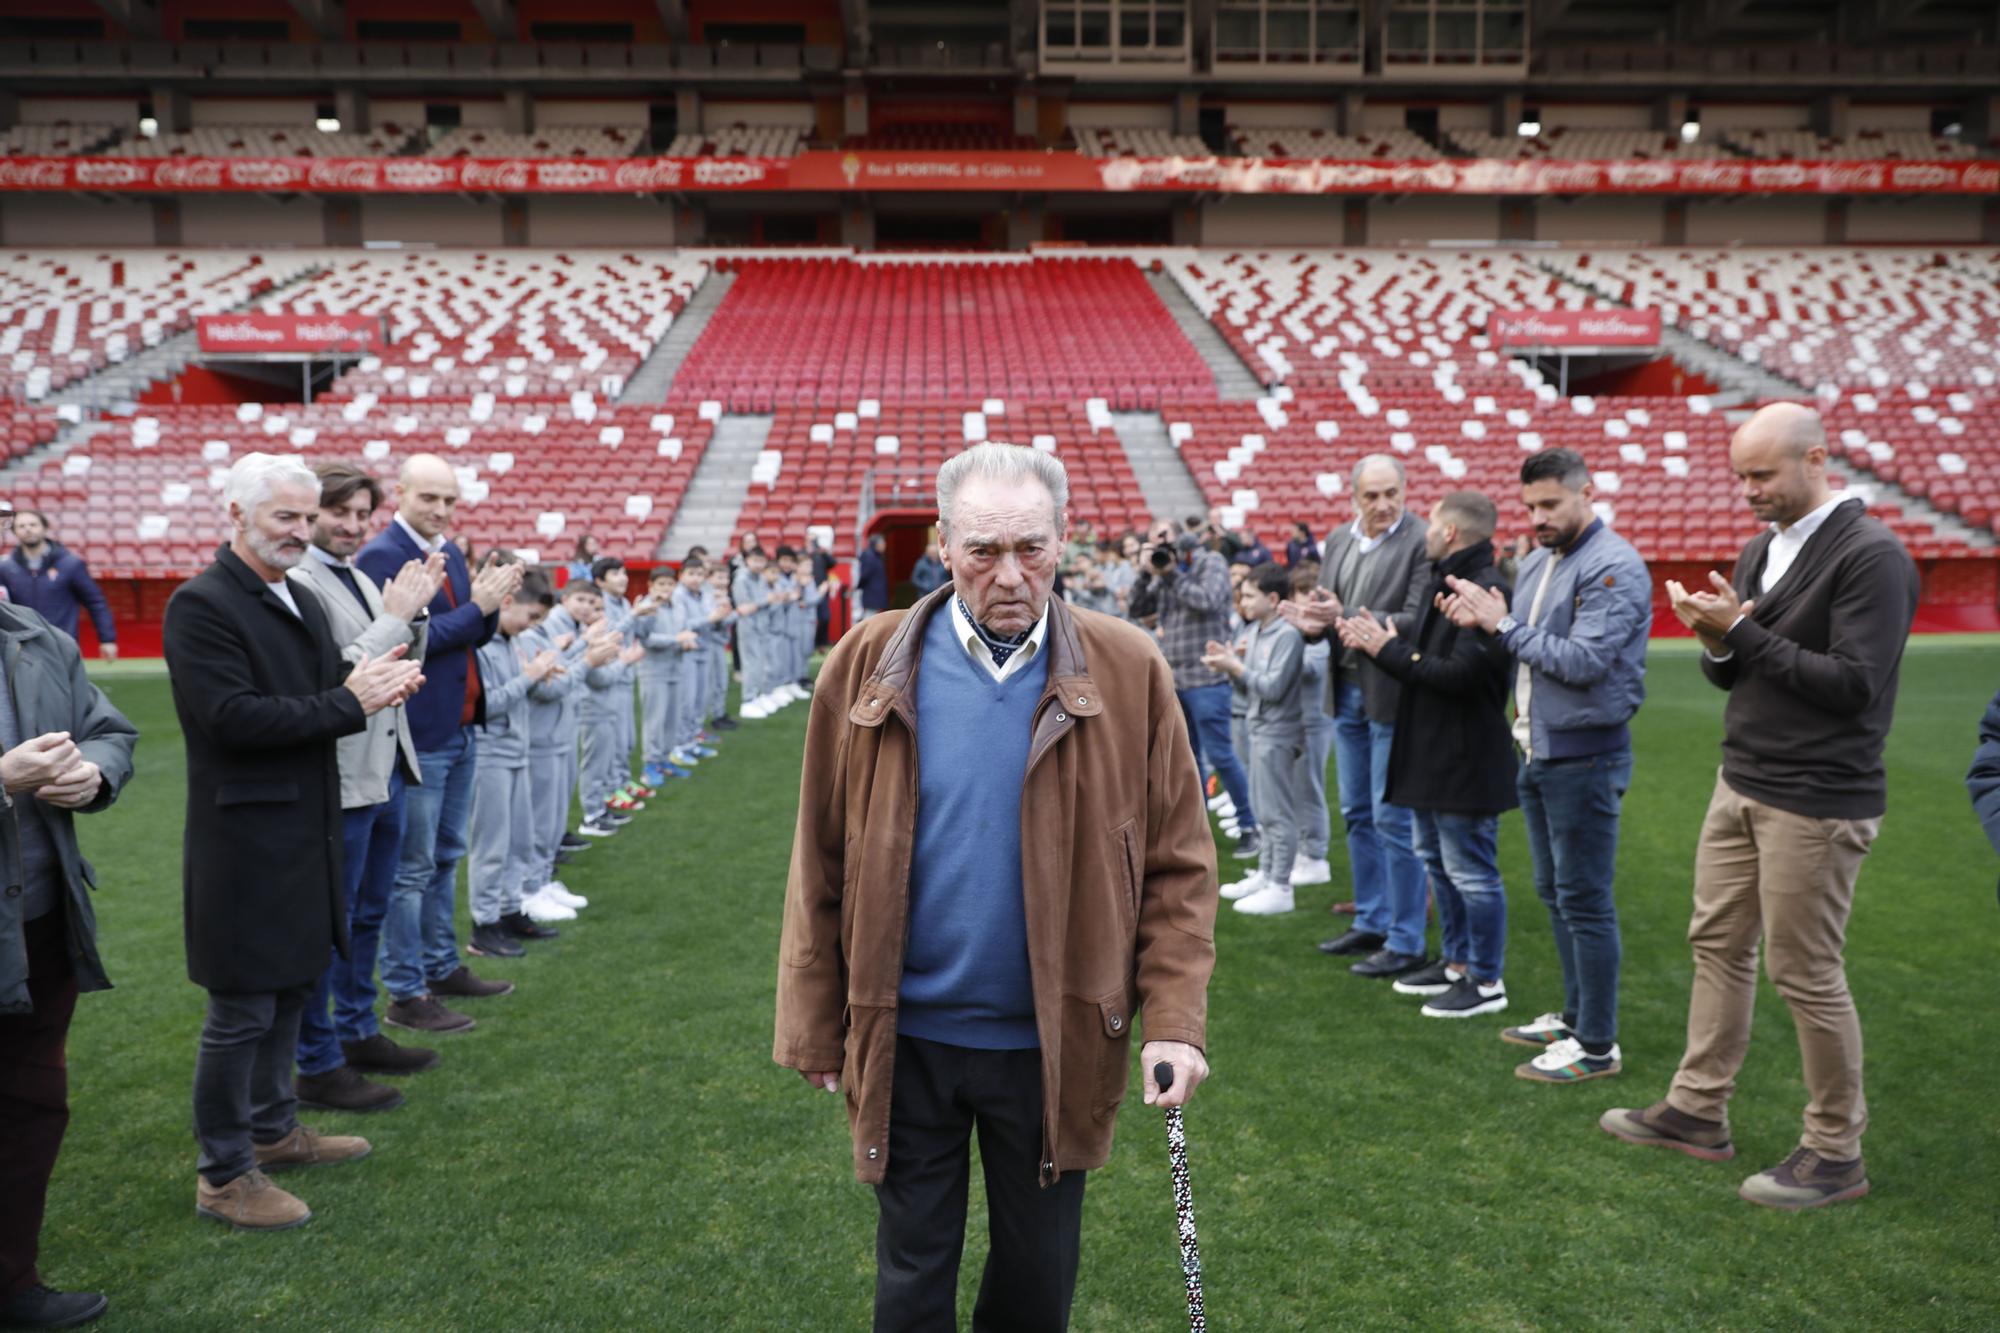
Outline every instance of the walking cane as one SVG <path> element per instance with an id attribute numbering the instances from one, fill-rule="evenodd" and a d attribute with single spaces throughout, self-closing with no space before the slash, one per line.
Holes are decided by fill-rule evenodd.
<path id="1" fill-rule="evenodd" d="M 1168 1107 L 1165 1112 L 1173 1191 L 1177 1216 L 1181 1262 L 1186 1288 L 1190 1333 L 1206 1333 L 1206 1325 L 1198 1243 L 1194 1219 L 1183 1116 L 1180 1107 Z M 1157 1089 L 1163 1094 L 1172 1086 L 1174 1071 L 1171 1063 L 1159 1062 L 1153 1071 Z"/>

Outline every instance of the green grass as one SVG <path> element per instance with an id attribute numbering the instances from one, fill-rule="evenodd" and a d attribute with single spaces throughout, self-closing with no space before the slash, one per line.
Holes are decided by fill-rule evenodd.
<path id="1" fill-rule="evenodd" d="M 2000 1325 L 2000 1029 L 1994 1014 L 1995 866 L 1960 782 L 2000 657 L 1983 639 L 1921 644 L 1908 656 L 1891 756 L 1891 809 L 1857 893 L 1848 960 L 1869 1041 L 1871 1197 L 1855 1205 L 1789 1217 L 1739 1203 L 1735 1184 L 1793 1147 L 1804 1097 L 1790 1018 L 1766 982 L 1733 1117 L 1740 1158 L 1718 1166 L 1619 1144 L 1594 1128 L 1601 1109 L 1659 1097 L 1679 1054 L 1691 968 L 1684 941 L 1694 837 L 1713 780 L 1721 703 L 1681 648 L 1656 654 L 1620 851 L 1625 1076 L 1575 1088 L 1521 1083 L 1494 1021 L 1429 1023 L 1382 985 L 1355 980 L 1310 947 L 1333 927 L 1318 889 L 1288 918 L 1222 916 L 1212 1004 L 1212 1077 L 1187 1116 L 1210 1313 L 1217 1329 L 1438 1328 L 1993 1328 Z M 377 1149 L 367 1162 L 287 1177 L 317 1215 L 298 1232 L 244 1236 L 196 1218 L 188 1088 L 204 996 L 185 979 L 180 929 L 181 751 L 164 679 L 136 663 L 106 674 L 107 688 L 142 730 L 138 776 L 115 811 L 86 821 L 86 849 L 100 867 L 103 950 L 118 989 L 83 999 L 70 1045 L 74 1117 L 52 1190 L 42 1266 L 57 1285 L 110 1291 L 109 1329 L 855 1329 L 867 1327 L 874 1199 L 851 1178 L 839 1105 L 768 1062 L 775 952 L 805 710 L 749 726 L 619 838 L 590 852 L 569 879 L 593 904 L 557 941 L 480 970 L 519 981 L 513 997 L 469 1004 L 479 1029 L 442 1040 L 444 1065 L 406 1081 L 408 1105 L 384 1117 L 311 1116 L 318 1128 L 367 1134 Z M 1076 1329 L 1175 1329 L 1183 1318 L 1162 1127 L 1136 1100 L 1125 1107 L 1113 1161 L 1090 1179 Z M 1503 863 L 1514 900 L 1508 977 L 1517 1019 L 1554 1006 L 1558 992 L 1546 918 L 1532 894 L 1518 819 L 1503 822 Z M 962 1312 L 984 1250 L 976 1184 Z"/>

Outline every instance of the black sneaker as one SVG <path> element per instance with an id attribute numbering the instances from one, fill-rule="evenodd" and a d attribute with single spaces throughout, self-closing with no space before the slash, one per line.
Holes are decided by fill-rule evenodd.
<path id="1" fill-rule="evenodd" d="M 579 837 L 575 831 L 565 831 L 559 842 L 559 849 L 574 852 L 588 849 L 591 844 L 585 838 Z"/>
<path id="2" fill-rule="evenodd" d="M 607 821 L 601 820 L 588 820 L 579 826 L 578 832 L 587 838 L 607 838 L 615 835 L 618 830 L 617 826 Z"/>
<path id="3" fill-rule="evenodd" d="M 1400 977 L 1416 971 L 1425 966 L 1427 961 L 1423 956 L 1401 953 L 1385 947 L 1376 951 L 1363 961 L 1352 966 L 1349 972 L 1361 977 L 1378 979 Z"/>
<path id="4" fill-rule="evenodd" d="M 1503 1011 L 1508 1003 L 1503 980 L 1497 980 L 1491 984 L 1479 983 L 1470 975 L 1460 977 L 1450 989 L 1425 1003 L 1419 1012 L 1424 1016 L 1438 1018 L 1466 1018 Z"/>
<path id="5" fill-rule="evenodd" d="M 633 822 L 634 816 L 620 812 L 607 810 L 599 818 L 601 822 L 607 823 L 616 828 L 621 828 Z"/>
<path id="6" fill-rule="evenodd" d="M 501 917 L 497 927 L 511 937 L 518 939 L 546 940 L 557 938 L 560 932 L 553 928 L 537 923 L 522 910 Z"/>
<path id="7" fill-rule="evenodd" d="M 710 725 L 720 731 L 733 731 L 739 729 L 740 724 L 734 717 L 722 716 L 712 720 Z"/>
<path id="8" fill-rule="evenodd" d="M 1259 831 L 1253 828 L 1242 832 L 1237 840 L 1233 853 L 1234 859 L 1245 860 L 1258 858 L 1261 850 Z"/>
<path id="9" fill-rule="evenodd" d="M 1396 993 L 1413 996 L 1439 996 L 1448 993 L 1464 974 L 1439 959 L 1423 968 L 1399 978 L 1393 983 L 1392 988 Z"/>
<path id="10" fill-rule="evenodd" d="M 503 958 L 523 957 L 525 950 L 505 926 L 503 921 L 475 926 L 468 944 L 468 951 L 477 956 Z"/>
<path id="11" fill-rule="evenodd" d="M 108 1306 L 108 1298 L 99 1292 L 63 1292 L 38 1284 L 0 1303 L 0 1326 L 9 1329 L 70 1329 L 92 1322 L 104 1314 Z"/>
<path id="12" fill-rule="evenodd" d="M 1330 955 L 1365 955 L 1381 949 L 1387 941 L 1385 936 L 1366 931 L 1356 927 L 1348 930 L 1339 936 L 1319 943 L 1317 947 L 1321 952 Z"/>

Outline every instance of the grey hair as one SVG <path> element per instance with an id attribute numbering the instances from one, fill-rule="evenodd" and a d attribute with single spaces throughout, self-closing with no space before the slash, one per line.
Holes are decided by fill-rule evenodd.
<path id="1" fill-rule="evenodd" d="M 311 491 L 316 505 L 321 488 L 318 475 L 299 458 L 253 451 L 237 459 L 228 471 L 224 494 L 225 509 L 230 506 L 239 506 L 246 517 L 259 505 L 265 502 L 277 486 L 289 483 Z"/>
<path id="2" fill-rule="evenodd" d="M 1406 470 L 1402 461 L 1393 455 L 1376 453 L 1364 456 L 1354 465 L 1350 475 L 1350 493 L 1359 489 L 1359 480 L 1363 472 L 1373 464 L 1386 464 L 1393 469 L 1397 477 L 1399 486 L 1405 486 L 1407 482 Z"/>
<path id="3" fill-rule="evenodd" d="M 1069 487 L 1065 466 L 1051 454 L 1033 448 L 987 441 L 973 446 L 944 462 L 935 481 L 940 530 L 948 528 L 960 488 L 969 480 L 1009 481 L 1030 477 L 1042 483 L 1052 496 L 1054 516 L 1059 527 L 1068 507 Z"/>

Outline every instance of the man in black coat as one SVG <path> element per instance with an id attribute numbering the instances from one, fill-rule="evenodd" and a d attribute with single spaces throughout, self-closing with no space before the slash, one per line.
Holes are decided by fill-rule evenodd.
<path id="1" fill-rule="evenodd" d="M 422 682 L 417 664 L 398 661 L 401 652 L 346 665 L 318 600 L 296 594 L 284 575 L 304 554 L 319 501 L 318 477 L 298 460 L 252 452 L 231 467 L 226 493 L 233 538 L 210 567 L 177 591 L 166 608 L 164 645 L 188 766 L 184 862 L 185 928 L 190 978 L 210 992 L 195 1079 L 193 1120 L 200 1150 L 197 1210 L 247 1230 L 297 1226 L 311 1217 L 303 1202 L 270 1184 L 259 1167 L 345 1160 L 367 1154 L 365 1139 L 321 1137 L 297 1124 L 291 1069 L 301 1012 L 334 947 L 345 949 L 340 792 L 336 740 L 363 729 L 367 716 L 408 696 Z"/>
<path id="2" fill-rule="evenodd" d="M 1506 713 L 1509 655 L 1496 637 L 1461 629 L 1440 609 L 1447 578 L 1453 577 L 1507 594 L 1511 591 L 1496 570 L 1492 540 L 1498 518 L 1496 503 L 1479 492 L 1457 492 L 1434 504 L 1424 542 L 1432 573 L 1413 634 L 1401 637 L 1394 619 L 1357 616 L 1338 622 L 1342 644 L 1365 654 L 1402 686 L 1388 766 L 1386 800 L 1412 811 L 1415 847 L 1426 867 L 1441 926 L 1442 957 L 1396 980 L 1399 993 L 1429 997 L 1421 1014 L 1439 1018 L 1464 1018 L 1505 1010 L 1504 962 L 1506 899 L 1497 860 L 1498 817 L 1517 805 L 1514 750 Z"/>

